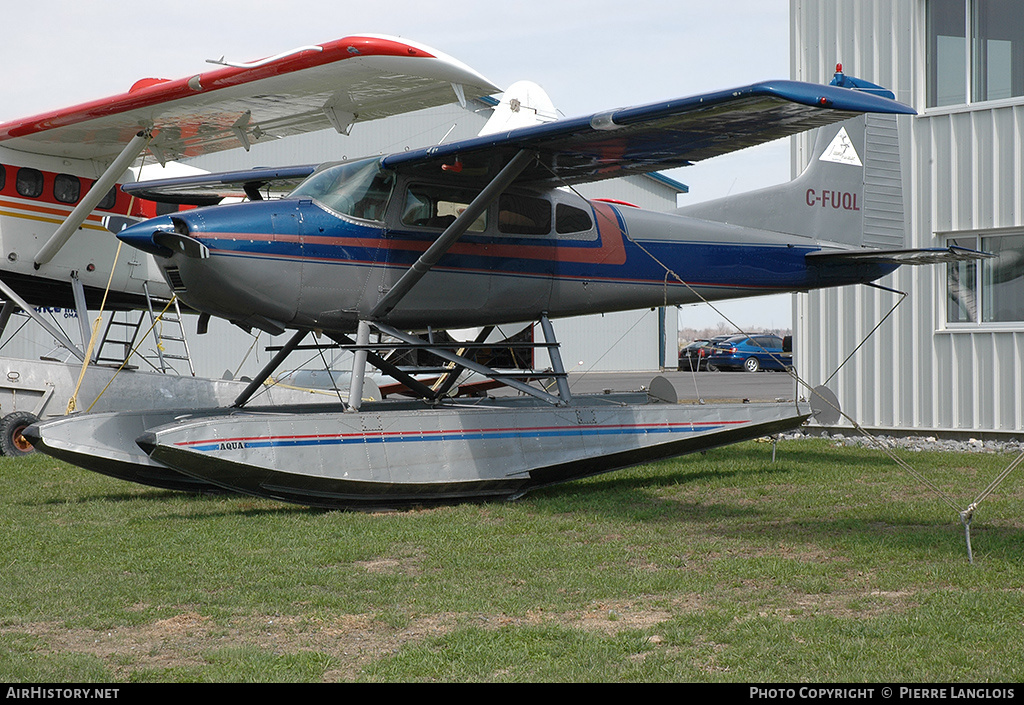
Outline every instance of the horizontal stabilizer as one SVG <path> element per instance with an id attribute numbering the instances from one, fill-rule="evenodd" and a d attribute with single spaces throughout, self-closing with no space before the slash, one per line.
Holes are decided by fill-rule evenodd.
<path id="1" fill-rule="evenodd" d="M 994 258 L 993 254 L 955 246 L 944 248 L 931 248 L 888 250 L 859 250 L 836 252 L 817 251 L 806 255 L 808 261 L 820 264 L 834 263 L 853 264 L 859 263 L 872 264 L 925 265 Z"/>

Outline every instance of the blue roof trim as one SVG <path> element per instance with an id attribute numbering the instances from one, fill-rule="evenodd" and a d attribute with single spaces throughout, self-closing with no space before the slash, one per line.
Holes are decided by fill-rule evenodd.
<path id="1" fill-rule="evenodd" d="M 644 175 L 681 193 L 689 193 L 689 186 L 671 178 L 659 172 L 651 172 Z"/>

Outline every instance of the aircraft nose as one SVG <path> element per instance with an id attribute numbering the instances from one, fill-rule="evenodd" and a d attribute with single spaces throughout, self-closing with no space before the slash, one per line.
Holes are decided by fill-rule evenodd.
<path id="1" fill-rule="evenodd" d="M 139 249 L 167 259 L 177 252 L 193 258 L 204 259 L 209 256 L 209 249 L 198 240 L 190 236 L 189 224 L 180 217 L 163 216 L 123 229 L 117 237 L 128 244 Z"/>
<path id="2" fill-rule="evenodd" d="M 166 247 L 158 244 L 154 238 L 155 234 L 159 232 L 174 232 L 174 226 L 169 216 L 162 216 L 127 227 L 118 232 L 116 237 L 124 243 L 148 253 L 168 258 L 173 252 Z"/>

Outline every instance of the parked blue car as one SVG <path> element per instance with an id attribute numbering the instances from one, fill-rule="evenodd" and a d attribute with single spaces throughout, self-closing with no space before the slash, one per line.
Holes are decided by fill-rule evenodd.
<path id="1" fill-rule="evenodd" d="M 751 372 L 763 370 L 786 370 L 792 366 L 792 339 L 790 335 L 784 339 L 778 336 L 765 334 L 749 336 L 741 335 L 734 336 L 713 346 L 707 359 L 708 370 L 742 369 Z"/>

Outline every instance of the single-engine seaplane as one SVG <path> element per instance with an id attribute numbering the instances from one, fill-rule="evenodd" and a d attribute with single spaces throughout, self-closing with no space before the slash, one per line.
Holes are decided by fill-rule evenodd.
<path id="1" fill-rule="evenodd" d="M 244 188 L 250 201 L 171 213 L 125 228 L 116 237 L 153 258 L 170 289 L 191 308 L 249 328 L 294 333 L 260 376 L 265 377 L 313 331 L 354 353 L 348 402 L 336 407 L 245 408 L 258 379 L 229 407 L 80 414 L 35 425 L 24 432 L 38 450 L 100 472 L 161 486 L 215 487 L 319 507 L 364 507 L 517 497 L 534 488 L 798 427 L 814 413 L 814 403 L 679 404 L 669 382 L 657 378 L 645 393 L 572 395 L 561 363 L 552 321 L 562 317 L 868 283 L 907 263 L 934 263 L 981 256 L 957 249 L 883 250 L 871 246 L 874 234 L 904 228 L 895 117 L 915 113 L 881 88 L 838 73 L 831 85 L 778 81 L 484 134 L 476 138 L 378 157 L 292 169 L 266 169 L 128 184 L 122 190 L 139 198 L 203 205 Z M 788 184 L 661 214 L 619 203 L 584 199 L 573 190 L 576 184 L 680 166 L 814 128 L 820 129 L 810 167 Z M 551 366 L 538 386 L 536 370 L 494 369 L 475 354 L 496 344 L 488 337 L 497 325 L 539 321 Z M 459 374 L 468 370 L 509 386 L 520 396 L 452 397 Z M 363 402 L 361 389 L 368 363 L 396 380 L 410 398 Z M 426 349 L 444 363 L 429 381 L 395 361 L 395 352 Z M 270 182 L 308 176 L 284 198 L 264 200 L 257 194 Z M 474 341 L 442 342 L 436 331 L 480 327 Z M 262 130 L 255 110 L 237 125 Z"/>

